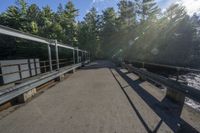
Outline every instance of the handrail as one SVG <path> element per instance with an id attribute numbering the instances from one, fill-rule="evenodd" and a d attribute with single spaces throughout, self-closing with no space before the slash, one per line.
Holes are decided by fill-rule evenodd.
<path id="1" fill-rule="evenodd" d="M 133 63 L 139 63 L 143 65 L 145 65 L 143 67 L 146 65 L 144 64 L 148 65 L 161 67 L 166 68 L 175 69 L 180 71 L 181 70 L 191 72 L 200 72 L 200 69 L 196 69 L 184 67 L 175 66 L 163 64 L 159 64 L 147 62 L 137 61 L 133 61 L 125 60 L 126 62 Z"/>
<path id="2" fill-rule="evenodd" d="M 48 61 L 43 61 L 37 62 L 35 61 L 35 59 L 33 63 L 29 61 L 28 63 L 15 64 L 9 65 L 1 65 L 1 67 L 16 66 L 18 67 L 18 71 L 4 74 L 0 74 L 0 76 L 8 75 L 10 74 L 19 73 L 20 79 L 22 79 L 22 72 L 27 71 L 29 71 L 31 77 L 32 75 L 32 69 L 30 68 L 30 64 L 34 64 L 35 72 L 34 76 L 35 75 L 37 75 L 37 69 L 36 63 L 42 63 L 45 67 L 41 67 L 43 72 L 51 71 L 55 70 L 53 69 L 59 70 L 60 66 L 62 67 L 66 65 L 68 65 L 72 63 L 75 64 L 80 62 L 80 60 L 79 56 L 85 56 L 85 58 L 83 57 L 84 60 L 89 60 L 90 57 L 88 56 L 90 55 L 87 51 L 77 48 L 79 47 L 74 47 L 64 44 L 61 43 L 56 40 L 49 39 L 27 33 L 11 28 L 1 25 L 0 26 L 0 34 L 2 34 L 14 37 L 20 38 L 37 42 L 42 43 L 47 45 L 48 55 Z M 73 56 L 72 61 L 70 57 L 70 59 L 59 59 L 59 51 L 58 47 L 69 49 L 73 51 L 72 56 Z M 29 64 L 29 69 L 27 70 L 21 70 L 21 65 L 27 65 L 25 64 Z M 52 50 L 50 49 L 55 49 L 55 55 L 56 59 L 54 60 L 52 60 Z M 51 47 L 52 46 L 54 47 Z M 71 61 L 68 61 L 69 60 Z M 48 62 L 48 65 L 47 63 Z"/>
<path id="3" fill-rule="evenodd" d="M 174 89 L 180 92 L 181 93 L 182 93 L 186 96 L 198 102 L 200 102 L 200 90 L 194 88 L 183 84 L 175 81 L 171 79 L 158 75 L 157 74 L 146 71 L 132 66 L 131 64 L 127 64 L 123 63 L 122 66 L 128 69 L 128 70 L 133 72 L 137 74 L 141 77 L 143 77 L 147 80 L 149 80 L 159 84 L 161 84 L 169 88 Z"/>
<path id="4" fill-rule="evenodd" d="M 22 83 L 13 87 L 10 88 L 8 92 L 3 92 L 5 93 L 0 94 L 0 104 L 2 104 L 28 91 L 39 86 L 52 80 L 60 76 L 61 75 L 62 75 L 79 67 L 81 67 L 82 63 L 77 63 L 79 64 L 74 64 L 69 66 L 63 67 L 65 68 L 58 70 L 60 71 L 55 70 L 50 73 L 44 75 L 35 79 L 33 79 L 24 83 Z"/>
<path id="5" fill-rule="evenodd" d="M 51 45 L 55 46 L 55 45 L 51 39 L 44 38 L 39 36 L 33 35 L 29 33 L 27 33 L 11 28 L 1 25 L 0 26 L 0 34 L 8 35 L 11 36 L 20 38 L 33 41 L 37 42 Z M 58 43 L 58 46 L 65 48 L 71 49 L 75 49 L 74 47 L 66 45 L 62 45 L 61 43 Z"/>
<path id="6" fill-rule="evenodd" d="M 45 69 L 51 65 L 42 65 L 42 66 L 34 68 L 27 69 L 23 70 L 20 70 L 13 72 L 1 74 L 0 72 L 0 77 L 3 76 L 9 75 L 17 73 L 20 73 L 33 70 L 42 68 L 46 68 Z M 38 63 L 45 63 L 50 61 L 47 60 L 45 61 L 39 61 L 27 63 L 12 64 L 6 65 L 1 65 L 0 67 L 5 67 L 16 66 L 16 67 L 20 65 L 20 66 L 23 65 L 31 64 Z M 63 59 L 59 59 L 60 63 L 59 61 L 59 64 L 63 64 L 72 63 L 73 61 L 74 60 Z M 57 63 L 52 63 L 53 66 L 57 65 L 55 64 Z M 55 61 L 57 60 L 52 60 L 52 62 Z"/>
<path id="7" fill-rule="evenodd" d="M 48 45 L 52 45 L 55 46 L 55 41 L 51 39 L 49 39 L 35 35 L 28 33 L 23 32 L 12 28 L 1 25 L 0 26 L 0 34 L 8 35 L 11 36 L 24 39 L 33 41 L 46 44 Z M 57 46 L 68 49 L 80 51 L 85 53 L 89 53 L 85 50 L 82 50 L 76 47 L 70 46 L 66 44 L 60 43 L 62 42 L 57 42 Z"/>

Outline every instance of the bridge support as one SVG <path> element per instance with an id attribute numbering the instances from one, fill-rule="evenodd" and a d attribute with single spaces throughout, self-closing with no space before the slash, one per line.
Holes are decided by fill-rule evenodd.
<path id="1" fill-rule="evenodd" d="M 18 102 L 23 103 L 29 100 L 30 99 L 37 93 L 36 88 L 32 89 L 24 93 L 18 97 Z"/>
<path id="2" fill-rule="evenodd" d="M 181 105 L 183 105 L 185 100 L 185 95 L 182 93 L 173 89 L 168 88 L 166 93 L 166 97 L 177 103 Z"/>
<path id="3" fill-rule="evenodd" d="M 60 81 L 64 80 L 65 76 L 64 74 L 62 75 L 61 75 L 55 79 L 56 81 Z"/>
<path id="4" fill-rule="evenodd" d="M 69 72 L 70 73 L 75 73 L 76 69 L 74 69 Z"/>

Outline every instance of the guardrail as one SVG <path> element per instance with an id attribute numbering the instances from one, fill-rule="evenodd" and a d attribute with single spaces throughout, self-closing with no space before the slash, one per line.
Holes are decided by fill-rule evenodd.
<path id="1" fill-rule="evenodd" d="M 30 80 L 21 84 L 17 85 L 13 87 L 9 88 L 9 91 L 5 92 L 2 94 L 0 94 L 0 105 L 16 97 L 21 95 L 26 92 L 33 89 L 34 88 L 35 88 L 52 80 L 60 76 L 77 68 L 82 66 L 82 63 L 78 63 L 80 64 L 75 64 L 68 66 L 65 67 L 58 70 L 55 70 L 50 73 L 44 75 L 35 79 Z"/>
<path id="2" fill-rule="evenodd" d="M 1 90 L 0 97 L 0 104 L 2 104 L 16 97 L 21 95 L 26 92 L 58 77 L 70 71 L 72 71 L 77 68 L 90 61 L 90 54 L 88 51 L 79 49 L 78 47 L 73 47 L 66 44 L 61 43 L 56 40 L 49 39 L 41 37 L 20 31 L 7 27 L 0 25 L 0 34 L 2 34 L 14 37 L 20 38 L 31 41 L 37 42 L 41 43 L 37 45 L 47 45 L 48 59 L 49 60 L 43 60 L 38 62 L 34 61 L 35 62 L 29 64 L 41 63 L 39 68 L 35 66 L 34 68 L 30 68 L 26 70 L 21 70 L 21 65 L 25 65 L 29 63 L 23 63 L 8 65 L 1 65 L 1 67 L 16 66 L 18 67 L 18 70 L 14 72 L 7 72 L 9 73 L 0 74 L 0 78 L 2 76 L 9 75 L 15 73 L 19 73 L 19 75 L 22 75 L 22 71 L 23 72 L 27 72 L 28 70 L 31 74 L 31 70 L 36 69 L 41 69 L 42 73 L 38 77 L 32 78 L 29 79 L 24 82 L 23 82 L 12 87 L 10 87 L 5 90 Z M 68 49 L 73 51 L 71 56 L 73 57 L 71 58 L 63 59 L 59 59 L 59 47 L 64 49 Z M 52 59 L 52 48 L 56 49 L 55 50 L 55 59 Z M 38 75 L 36 73 L 34 76 Z M 21 78 L 22 80 L 22 76 L 20 76 Z"/>
<path id="3" fill-rule="evenodd" d="M 130 64 L 128 64 L 122 63 L 122 66 L 127 69 L 130 71 L 128 72 L 132 72 L 137 74 L 141 77 L 147 80 L 155 82 L 155 83 L 163 85 L 170 89 L 175 90 L 180 93 L 183 94 L 188 97 L 198 102 L 200 102 L 200 91 L 192 87 L 190 87 L 181 83 L 175 81 L 159 75 L 143 70 L 135 67 Z"/>
<path id="4" fill-rule="evenodd" d="M 141 68 L 145 68 L 147 66 L 157 67 L 162 68 L 171 69 L 176 71 L 176 81 L 180 80 L 179 79 L 180 73 L 181 71 L 188 72 L 195 72 L 200 73 L 200 70 L 199 69 L 195 69 L 184 67 L 175 66 L 169 65 L 160 64 L 152 63 L 137 61 L 133 61 L 125 60 L 126 63 L 133 64 L 137 64 L 141 66 Z"/>
<path id="5" fill-rule="evenodd" d="M 79 57 L 80 55 L 85 58 L 90 58 L 90 53 L 85 50 L 82 50 L 77 47 L 73 47 L 66 44 L 63 44 L 59 42 L 56 40 L 49 39 L 41 37 L 20 31 L 7 27 L 0 25 L 0 34 L 2 34 L 15 37 L 24 39 L 32 41 L 37 42 L 44 44 L 48 46 L 48 55 L 50 64 L 50 69 L 52 72 L 52 63 L 51 46 L 55 46 L 55 50 L 56 64 L 57 69 L 59 69 L 59 54 L 58 47 L 62 47 L 61 48 L 73 50 L 73 59 L 74 63 L 79 63 Z M 77 59 L 76 57 L 77 55 Z"/>
<path id="6" fill-rule="evenodd" d="M 50 64 L 48 60 L 39 61 L 39 62 L 34 60 L 34 62 L 26 63 L 12 64 L 6 65 L 2 65 L 0 66 L 1 68 L 6 67 L 14 66 L 18 67 L 18 71 L 12 72 L 1 74 L 0 73 L 0 77 L 3 76 L 9 75 L 17 73 L 20 75 L 22 75 L 22 71 L 23 72 L 29 71 L 30 74 L 32 70 L 35 70 L 36 74 L 37 75 L 38 75 L 37 73 L 37 69 L 41 69 L 42 70 L 42 74 L 43 73 L 49 72 L 47 71 L 50 70 Z M 70 60 L 66 59 L 59 59 L 59 65 L 63 65 L 61 66 L 63 67 L 67 65 L 73 64 L 73 59 L 71 58 Z M 23 65 L 27 65 L 36 64 L 36 63 L 40 63 L 40 67 L 36 67 L 23 70 L 21 70 L 21 66 Z M 52 66 L 56 66 L 57 64 L 56 65 L 56 60 L 52 60 Z M 32 76 L 31 73 L 30 75 Z"/>

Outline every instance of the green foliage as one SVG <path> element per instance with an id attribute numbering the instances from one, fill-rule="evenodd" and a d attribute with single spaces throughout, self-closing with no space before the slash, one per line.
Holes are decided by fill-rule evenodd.
<path id="1" fill-rule="evenodd" d="M 101 50 L 103 51 L 102 56 L 106 57 L 107 58 L 111 57 L 112 55 L 112 48 L 115 47 L 116 47 L 117 41 L 117 39 L 116 39 L 118 35 L 117 20 L 117 16 L 114 9 L 112 8 L 107 8 L 104 12 L 103 10 L 102 20 L 100 36 L 101 44 Z"/>
<path id="2" fill-rule="evenodd" d="M 194 49 L 197 48 L 196 44 L 193 39 L 195 32 L 191 19 L 186 13 L 184 9 L 184 8 L 179 5 L 171 5 L 166 11 L 163 15 L 162 17 L 153 21 L 147 21 L 143 22 L 136 28 L 137 34 L 137 36 L 140 36 L 138 40 L 134 41 L 134 43 L 130 48 L 129 46 L 128 53 L 126 50 L 126 57 L 133 60 L 139 60 L 143 61 L 160 63 L 167 64 L 185 66 L 190 66 L 193 62 L 195 52 Z"/>
<path id="3" fill-rule="evenodd" d="M 17 0 L 15 5 L 8 7 L 8 9 L 4 12 L 0 14 L 0 24 L 6 26 L 26 32 L 44 37 L 51 39 L 56 39 L 61 42 L 65 44 L 72 45 L 76 46 L 78 42 L 77 41 L 77 23 L 75 19 L 78 14 L 78 10 L 74 7 L 73 3 L 71 2 L 66 3 L 64 10 L 61 4 L 60 4 L 57 12 L 53 12 L 51 8 L 48 6 L 46 6 L 41 9 L 35 4 L 28 5 L 25 0 Z M 26 56 L 31 55 L 29 56 L 35 55 L 35 51 L 33 47 L 29 49 L 27 42 L 21 39 L 9 38 L 11 37 L 4 36 L 0 36 L 1 46 L 0 52 L 2 56 L 3 59 L 10 56 L 16 56 L 16 55 L 13 54 L 18 54 L 17 56 L 26 55 Z M 46 49 L 42 46 L 40 47 L 35 47 L 38 49 L 37 52 L 38 56 L 42 58 L 44 57 L 43 52 L 39 50 L 44 50 Z M 5 49 L 7 50 L 5 51 L 1 51 Z M 19 53 L 19 48 L 21 49 Z M 28 43 L 32 43 L 34 42 L 30 42 Z"/>
<path id="4" fill-rule="evenodd" d="M 118 4 L 118 10 L 116 11 L 111 6 L 100 13 L 93 6 L 89 11 L 81 22 L 77 22 L 76 18 L 78 15 L 78 11 L 70 0 L 65 5 L 59 4 L 56 12 L 53 12 L 49 6 L 46 6 L 41 9 L 35 4 L 28 5 L 25 0 L 17 0 L 16 5 L 11 6 L 4 12 L 0 14 L 0 24 L 23 31 L 51 39 L 56 39 L 60 42 L 70 45 L 77 46 L 80 48 L 90 51 L 91 58 L 104 58 L 108 59 L 113 58 L 127 58 L 133 60 L 139 60 L 153 62 L 176 65 L 193 65 L 200 64 L 200 40 L 200 29 L 199 31 L 200 24 L 199 15 L 195 14 L 191 17 L 186 14 L 185 8 L 178 4 L 173 4 L 163 13 L 161 13 L 155 0 L 120 0 Z M 25 47 L 28 43 L 18 39 L 2 36 L 1 35 L 0 40 L 2 49 L 6 49 L 8 52 L 0 51 L 1 56 L 13 56 L 17 53 L 29 55 L 35 55 L 34 51 L 39 47 L 30 48 L 17 52 L 19 45 Z M 45 57 L 42 51 L 45 47 L 40 47 L 38 53 L 41 57 Z"/>
<path id="5" fill-rule="evenodd" d="M 155 0 L 142 0 L 141 4 L 139 5 L 140 9 L 141 17 L 142 17 L 142 21 L 144 21 L 150 19 L 155 19 L 156 15 L 160 12 L 159 6 L 158 8 L 156 1 L 155 3 Z"/>
<path id="6" fill-rule="evenodd" d="M 136 3 L 132 2 L 134 1 L 128 0 L 129 1 L 125 0 L 120 0 L 119 4 L 118 2 L 119 16 L 119 21 L 121 28 L 127 28 L 127 25 L 129 28 L 129 26 L 137 24 L 136 23 Z"/>
<path id="7" fill-rule="evenodd" d="M 99 56 L 101 52 L 100 49 L 100 35 L 99 29 L 100 31 L 100 25 L 99 21 L 100 21 L 99 15 L 97 15 L 97 13 L 96 8 L 93 7 L 86 15 L 84 18 L 84 22 L 79 23 L 79 28 L 78 35 L 79 45 L 81 48 L 85 48 L 91 52 L 91 56 L 95 58 Z"/>

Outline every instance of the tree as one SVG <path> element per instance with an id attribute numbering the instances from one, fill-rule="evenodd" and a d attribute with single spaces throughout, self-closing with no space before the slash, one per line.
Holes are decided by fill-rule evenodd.
<path id="1" fill-rule="evenodd" d="M 118 4 L 118 10 L 119 16 L 117 20 L 118 20 L 117 24 L 118 30 L 117 28 L 116 38 L 120 38 L 117 42 L 115 46 L 112 51 L 112 55 L 119 52 L 122 49 L 126 49 L 126 47 L 128 47 L 130 41 L 134 38 L 134 34 L 133 33 L 138 24 L 137 23 L 137 17 L 136 2 L 129 0 L 120 0 L 120 2 Z"/>
<path id="2" fill-rule="evenodd" d="M 138 60 L 175 65 L 186 65 L 191 64 L 196 65 L 200 59 L 199 47 L 200 25 L 199 15 L 195 14 L 191 17 L 187 15 L 184 7 L 178 4 L 173 4 L 161 15 L 160 10 L 154 0 L 121 0 L 118 4 L 118 11 L 115 11 L 112 7 L 104 10 L 100 16 L 94 6 L 85 16 L 83 21 L 79 22 L 75 21 L 79 11 L 76 9 L 71 1 L 67 2 L 65 6 L 60 3 L 55 13 L 49 6 L 46 6 L 41 9 L 35 4 L 28 5 L 25 0 L 17 0 L 16 4 L 10 7 L 4 12 L 0 14 L 0 24 L 26 32 L 34 34 L 51 39 L 56 39 L 61 42 L 88 50 L 93 58 L 101 58 L 101 57 L 109 59 L 115 55 L 128 57 L 134 60 Z M 33 48 L 42 50 L 36 52 L 41 58 L 45 57 L 42 51 L 47 47 L 38 46 L 35 45 L 28 49 L 27 43 L 21 40 L 5 36 L 1 36 L 0 39 L 2 50 L 0 51 L 1 55 L 8 57 L 11 55 L 13 56 L 17 54 L 35 55 Z M 22 51 L 16 53 L 18 47 Z M 171 60 L 171 56 L 173 56 L 173 60 Z"/>
<path id="3" fill-rule="evenodd" d="M 117 16 L 115 12 L 114 8 L 108 8 L 104 10 L 102 15 L 101 36 L 100 38 L 101 42 L 101 49 L 103 52 L 104 57 L 108 58 L 111 57 L 112 53 L 112 51 L 111 51 L 114 46 L 115 48 L 116 42 L 117 44 L 116 38 L 117 28 L 117 24 L 116 19 L 117 21 Z"/>
<path id="4" fill-rule="evenodd" d="M 156 1 L 155 3 L 155 0 L 142 0 L 140 4 L 138 4 L 139 6 L 139 13 L 140 11 L 142 21 L 144 21 L 150 19 L 155 19 L 157 14 L 160 12 L 159 6 L 158 8 Z"/>
<path id="5" fill-rule="evenodd" d="M 53 21 L 54 19 L 53 17 L 54 15 L 50 7 L 49 6 L 45 6 L 45 8 L 44 6 L 41 12 L 40 21 L 41 28 L 40 26 L 39 36 L 40 34 L 43 38 L 44 37 L 51 39 L 56 39 L 53 37 L 55 37 L 51 31 L 52 31 L 53 23 L 54 25 Z"/>
<path id="6" fill-rule="evenodd" d="M 23 31 L 26 31 L 27 27 L 27 18 L 26 20 L 27 12 L 27 3 L 23 0 L 17 0 L 16 3 L 16 5 L 8 7 L 8 9 L 0 15 L 0 24 L 3 25 L 13 28 Z M 0 47 L 4 50 L 2 51 L 1 49 L 0 54 L 1 52 L 4 56 L 5 57 L 10 58 L 10 56 L 14 56 L 16 52 L 17 46 L 18 43 L 19 45 L 19 39 L 13 38 L 6 36 L 2 36 L 0 37 L 1 45 Z M 0 56 L 2 56 L 1 54 Z"/>
<path id="7" fill-rule="evenodd" d="M 97 13 L 96 8 L 93 7 L 86 15 L 83 22 L 79 23 L 80 28 L 79 29 L 79 46 L 81 47 L 85 46 L 85 48 L 91 52 L 91 55 L 93 58 L 98 57 L 98 56 L 100 52 L 100 38 L 99 34 L 100 30 L 99 15 L 97 15 Z M 87 38 L 85 38 L 81 37 L 83 36 Z"/>
<path id="8" fill-rule="evenodd" d="M 27 20 L 29 24 L 28 27 L 28 31 L 33 34 L 38 34 L 39 30 L 42 26 L 40 20 L 41 16 L 41 12 L 39 8 L 36 4 L 32 4 L 28 7 L 27 12 Z"/>
<path id="9" fill-rule="evenodd" d="M 7 11 L 1 14 L 1 24 L 4 25 L 17 29 L 25 30 L 24 29 L 26 28 L 26 24 L 27 20 L 26 21 L 27 11 L 27 3 L 23 0 L 17 0 L 16 2 L 16 6 L 12 6 L 8 7 Z"/>
<path id="10" fill-rule="evenodd" d="M 61 25 L 63 29 L 65 34 L 65 38 L 66 38 L 64 42 L 74 46 L 77 46 L 77 24 L 75 19 L 78 15 L 78 10 L 76 9 L 75 8 L 72 2 L 70 0 L 65 6 L 65 8 L 63 12 L 63 13 L 62 12 L 62 10 L 60 10 L 62 14 L 64 15 L 62 15 Z"/>
<path id="11" fill-rule="evenodd" d="M 125 27 L 129 26 L 137 24 L 136 23 L 136 6 L 134 2 L 129 0 L 128 1 L 126 0 L 120 0 L 119 4 L 118 2 L 119 16 L 119 21 L 121 25 L 121 26 Z"/>

